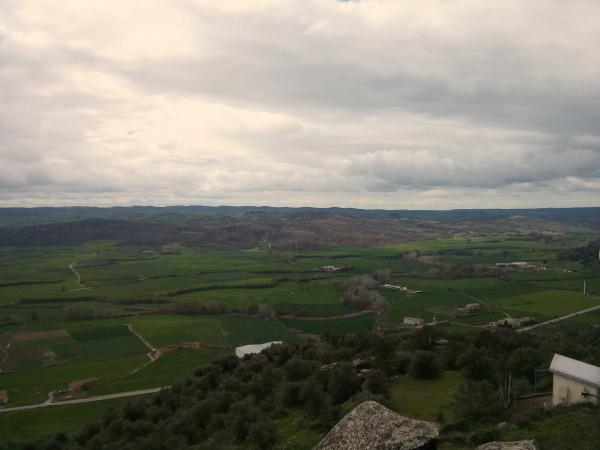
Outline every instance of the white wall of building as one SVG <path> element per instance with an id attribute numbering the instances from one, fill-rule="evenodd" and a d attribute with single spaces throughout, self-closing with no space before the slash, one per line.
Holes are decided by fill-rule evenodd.
<path id="1" fill-rule="evenodd" d="M 598 389 L 576 380 L 555 374 L 553 376 L 553 405 L 578 403 L 583 402 L 588 402 L 598 404 L 598 398 L 593 396 L 583 396 L 582 393 L 587 392 L 597 396 L 598 394 Z"/>

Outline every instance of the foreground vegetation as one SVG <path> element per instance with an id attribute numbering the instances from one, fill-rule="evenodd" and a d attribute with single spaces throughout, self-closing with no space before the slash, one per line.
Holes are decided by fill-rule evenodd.
<path id="1" fill-rule="evenodd" d="M 229 356 L 196 370 L 182 382 L 147 398 L 126 401 L 121 408 L 106 410 L 99 421 L 69 435 L 59 434 L 49 439 L 27 444 L 27 449 L 144 449 L 285 448 L 310 449 L 340 417 L 362 401 L 373 399 L 403 414 L 439 422 L 442 426 L 442 448 L 469 448 L 492 439 L 542 437 L 548 448 L 559 448 L 566 438 L 560 433 L 543 431 L 555 426 L 563 430 L 572 422 L 578 421 L 577 430 L 587 425 L 586 431 L 577 436 L 578 448 L 593 448 L 600 438 L 599 429 L 591 426 L 598 417 L 599 407 L 560 408 L 549 412 L 523 413 L 515 403 L 502 403 L 499 392 L 507 376 L 513 376 L 514 396 L 532 392 L 536 368 L 547 366 L 555 350 L 570 354 L 576 353 L 589 362 L 600 361 L 600 330 L 588 330 L 571 333 L 568 337 L 556 330 L 521 335 L 506 331 L 442 332 L 429 326 L 418 331 L 400 336 L 380 336 L 368 333 L 346 334 L 324 334 L 320 343 L 276 345 L 259 355 L 249 356 L 242 360 Z M 21 438 L 20 428 L 31 413 L 23 412 L 4 417 L 4 427 L 10 427 L 8 437 Z M 51 424 L 62 411 L 42 412 Z M 494 425 L 502 421 L 509 422 L 502 429 Z M 7 442 L 3 448 L 15 448 L 15 442 Z M 549 382 L 541 380 L 542 388 Z"/>

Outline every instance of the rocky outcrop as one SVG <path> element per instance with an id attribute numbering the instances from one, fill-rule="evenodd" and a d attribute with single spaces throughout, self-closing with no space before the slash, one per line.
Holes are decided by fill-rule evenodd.
<path id="1" fill-rule="evenodd" d="M 535 440 L 528 440 L 509 442 L 492 442 L 481 445 L 476 448 L 476 450 L 540 450 Z"/>
<path id="2" fill-rule="evenodd" d="M 429 422 L 414 420 L 401 416 L 378 403 L 373 401 L 368 401 L 360 404 L 339 421 L 313 450 L 415 450 L 419 449 L 426 450 L 435 450 L 439 433 L 437 424 Z"/>

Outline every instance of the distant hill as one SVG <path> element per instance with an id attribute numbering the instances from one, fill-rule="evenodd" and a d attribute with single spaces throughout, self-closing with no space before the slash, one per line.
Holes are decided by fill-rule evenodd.
<path id="1" fill-rule="evenodd" d="M 0 208 L 0 246 L 34 246 L 76 244 L 92 240 L 113 240 L 123 244 L 142 245 L 161 245 L 174 242 L 192 246 L 212 246 L 218 248 L 250 248 L 266 240 L 274 248 L 288 249 L 292 248 L 311 249 L 353 246 L 383 245 L 458 233 L 484 233 L 523 231 L 534 233 L 559 232 L 565 227 L 600 230 L 600 208 L 537 209 L 521 210 L 450 210 L 446 211 L 368 210 L 345 208 L 284 208 L 244 206 L 240 207 L 176 206 L 167 207 L 133 206 L 129 207 Z"/>

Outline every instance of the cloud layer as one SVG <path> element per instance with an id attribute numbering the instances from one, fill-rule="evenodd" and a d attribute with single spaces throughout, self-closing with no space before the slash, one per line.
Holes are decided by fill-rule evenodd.
<path id="1" fill-rule="evenodd" d="M 570 206 L 598 205 L 600 188 L 600 62 L 596 43 L 600 41 L 600 3 L 593 0 L 529 2 L 509 1 L 424 0 L 417 4 L 392 0 L 350 2 L 271 0 L 214 2 L 200 0 L 129 2 L 112 1 L 6 0 L 0 3 L 0 206 L 88 204 L 250 204 L 420 208 Z"/>

